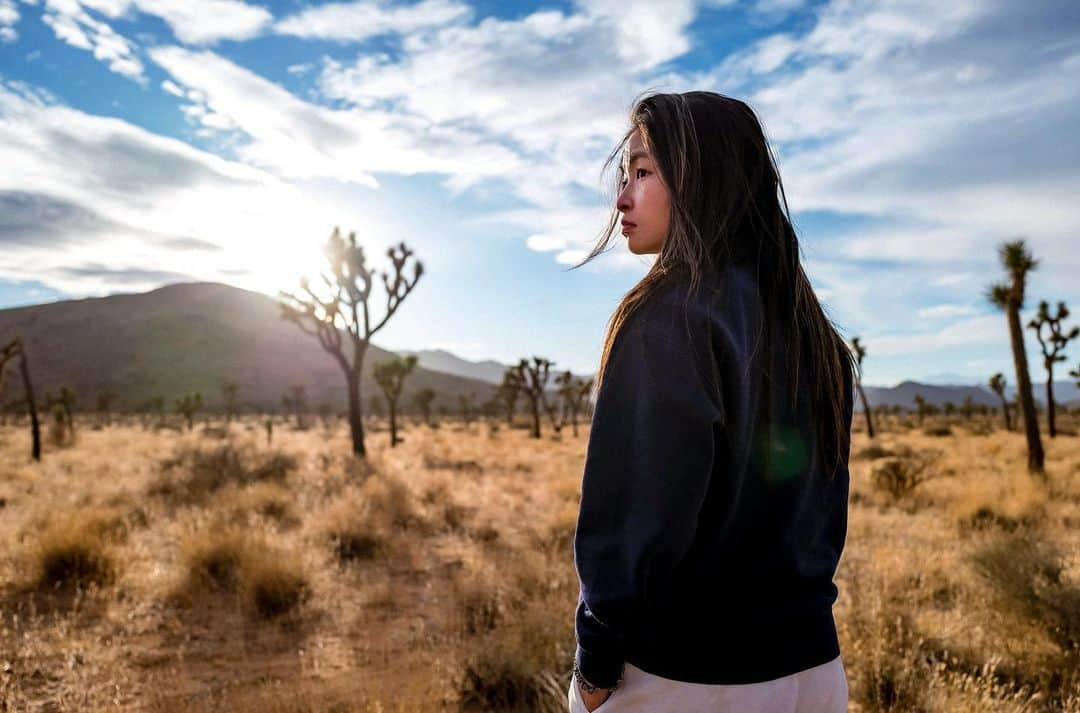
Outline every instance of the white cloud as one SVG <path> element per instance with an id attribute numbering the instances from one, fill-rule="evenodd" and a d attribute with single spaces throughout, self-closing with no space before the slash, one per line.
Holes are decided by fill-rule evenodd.
<path id="1" fill-rule="evenodd" d="M 520 159 L 511 151 L 464 128 L 433 126 L 427 122 L 378 110 L 331 109 L 304 102 L 276 84 L 209 51 L 195 52 L 179 47 L 157 47 L 148 52 L 154 61 L 169 73 L 177 84 L 186 87 L 190 103 L 183 108 L 188 119 L 212 130 L 239 130 L 245 139 L 233 149 L 241 160 L 293 179 L 326 177 L 373 187 L 378 185 L 375 172 L 406 174 L 425 172 L 487 176 L 502 175 L 519 166 Z"/>
<path id="2" fill-rule="evenodd" d="M 945 303 L 919 309 L 916 314 L 921 318 L 931 319 L 948 318 L 952 318 L 974 314 L 975 310 L 970 305 Z"/>
<path id="3" fill-rule="evenodd" d="M 106 63 L 110 70 L 130 78 L 142 84 L 146 83 L 143 66 L 135 53 L 135 46 L 106 23 L 92 16 L 78 0 L 44 0 L 43 22 L 51 27 L 57 38 L 75 47 L 92 52 L 95 58 Z M 116 8 L 109 7 L 110 12 Z"/>
<path id="4" fill-rule="evenodd" d="M 20 15 L 16 6 L 14 0 L 0 0 L 0 44 L 12 43 L 16 41 L 18 35 L 14 27 L 18 22 Z"/>
<path id="5" fill-rule="evenodd" d="M 179 41 L 189 44 L 211 44 L 223 39 L 244 40 L 256 36 L 273 21 L 273 15 L 265 8 L 235 0 L 133 0 L 133 4 L 139 11 L 160 17 L 170 26 Z"/>
<path id="6" fill-rule="evenodd" d="M 464 21 L 471 17 L 473 11 L 467 4 L 453 0 L 425 0 L 409 5 L 393 5 L 381 0 L 361 0 L 356 2 L 327 4 L 309 7 L 276 23 L 274 28 L 277 33 L 309 38 L 346 41 L 358 41 L 384 34 L 403 34 Z"/>
<path id="7" fill-rule="evenodd" d="M 6 83 L 0 86 L 0 165 L 18 167 L 18 171 L 0 171 L 0 241 L 4 242 L 0 276 L 14 280 L 35 280 L 73 294 L 101 294 L 122 285 L 126 289 L 150 289 L 184 274 L 262 289 L 273 285 L 294 284 L 298 275 L 310 272 L 324 234 L 312 234 L 311 226 L 324 224 L 343 214 L 341 208 L 282 181 L 271 174 L 200 151 L 174 139 L 158 136 L 118 119 L 93 115 L 49 102 Z M 205 250 L 215 248 L 212 260 L 207 260 Z"/>

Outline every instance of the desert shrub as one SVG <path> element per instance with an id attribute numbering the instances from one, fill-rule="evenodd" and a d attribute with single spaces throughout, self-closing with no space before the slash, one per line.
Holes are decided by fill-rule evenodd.
<path id="1" fill-rule="evenodd" d="M 1065 557 L 1052 543 L 1032 539 L 1029 533 L 1024 535 L 1013 534 L 1001 535 L 975 551 L 970 557 L 975 570 L 990 586 L 992 596 L 1001 614 L 1046 634 L 1058 648 L 1059 654 L 1054 660 L 1029 662 L 1028 675 L 1037 679 L 1040 688 L 1049 692 L 1053 702 L 1061 703 L 1065 696 L 1080 694 L 1080 587 L 1065 577 Z"/>
<path id="2" fill-rule="evenodd" d="M 257 452 L 252 444 L 238 445 L 230 441 L 208 450 L 195 446 L 185 446 L 159 463 L 159 476 L 150 489 L 151 494 L 164 496 L 184 502 L 205 502 L 208 498 L 226 485 L 232 483 L 242 486 L 262 482 L 283 482 L 297 467 L 297 459 L 292 455 L 279 452 L 263 453 Z"/>
<path id="3" fill-rule="evenodd" d="M 894 452 L 878 443 L 873 443 L 858 451 L 855 455 L 855 459 L 874 460 L 894 455 Z"/>
<path id="4" fill-rule="evenodd" d="M 564 713 L 566 709 L 566 691 L 568 687 L 567 664 L 573 654 L 572 621 L 566 617 L 553 621 L 551 614 L 554 603 L 538 597 L 528 601 L 526 605 L 498 625 L 471 640 L 464 663 L 456 679 L 461 711 L 487 711 Z"/>
<path id="5" fill-rule="evenodd" d="M 952 430 L 950 426 L 946 424 L 940 425 L 927 425 L 922 430 L 925 435 L 935 437 L 944 437 L 952 435 Z"/>
<path id="6" fill-rule="evenodd" d="M 307 576 L 297 559 L 236 526 L 214 526 L 191 534 L 182 544 L 182 560 L 186 565 L 186 576 L 175 594 L 174 601 L 189 607 L 210 598 L 221 598 L 247 607 L 250 613 L 260 618 L 273 618 L 294 610 L 309 598 L 311 591 Z"/>
<path id="7" fill-rule="evenodd" d="M 40 534 L 35 547 L 36 584 L 39 588 L 52 589 L 81 587 L 92 583 L 102 585 L 112 583 L 116 574 L 116 563 L 109 547 L 110 522 L 95 512 L 74 511 L 59 514 L 51 519 Z"/>
<path id="8" fill-rule="evenodd" d="M 915 452 L 907 451 L 899 455 L 882 458 L 875 462 L 870 473 L 872 485 L 877 490 L 885 493 L 893 499 L 898 499 L 909 494 L 920 484 L 938 475 L 933 466 L 938 452 Z"/>

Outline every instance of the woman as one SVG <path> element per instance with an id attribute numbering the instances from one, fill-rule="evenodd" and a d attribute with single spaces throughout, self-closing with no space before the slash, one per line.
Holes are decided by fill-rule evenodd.
<path id="1" fill-rule="evenodd" d="M 838 593 L 833 578 L 846 538 L 850 430 L 856 362 L 849 348 L 825 315 L 800 264 L 799 250 L 774 160 L 756 116 L 744 102 L 711 92 L 648 95 L 633 104 L 630 128 L 604 166 L 621 157 L 619 194 L 605 236 L 581 264 L 601 253 L 611 239 L 618 213 L 632 253 L 658 255 L 649 271 L 622 299 L 609 323 L 597 377 L 597 397 L 588 443 L 573 553 L 581 587 L 575 622 L 577 645 L 569 697 L 570 711 L 816 712 L 845 711 L 848 691 L 831 607 Z"/>

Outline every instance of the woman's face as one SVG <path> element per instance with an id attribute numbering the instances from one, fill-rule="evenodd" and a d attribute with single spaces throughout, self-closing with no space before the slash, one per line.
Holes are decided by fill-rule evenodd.
<path id="1" fill-rule="evenodd" d="M 658 253 L 668 233 L 670 214 L 669 192 L 662 181 L 652 158 L 641 139 L 639 131 L 635 131 L 629 141 L 623 164 L 623 184 L 617 200 L 617 208 L 622 214 L 622 233 L 627 236 L 629 249 L 636 254 Z"/>

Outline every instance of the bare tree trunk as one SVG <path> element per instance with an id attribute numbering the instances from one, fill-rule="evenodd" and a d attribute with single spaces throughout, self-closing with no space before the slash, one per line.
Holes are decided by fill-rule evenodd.
<path id="1" fill-rule="evenodd" d="M 31 424 L 32 438 L 32 456 L 34 460 L 40 461 L 40 454 L 41 450 L 40 439 L 40 431 L 33 391 L 28 369 L 27 359 L 24 347 L 20 343 L 20 370 L 22 375 Z"/>
<path id="2" fill-rule="evenodd" d="M 1024 424 L 1028 450 L 1028 469 L 1030 473 L 1037 474 L 1045 478 L 1044 463 L 1044 454 L 1039 433 L 1037 417 L 1033 397 L 1026 354 L 1023 343 L 1023 336 L 1018 307 L 1010 304 L 1007 311 L 1015 367 L 1017 374 L 1018 399 Z"/>
<path id="3" fill-rule="evenodd" d="M 874 438 L 875 433 L 874 430 L 870 410 L 861 382 L 857 384 L 861 401 L 862 401 L 869 438 Z"/>
<path id="4" fill-rule="evenodd" d="M 1047 405 L 1048 413 L 1048 431 L 1051 438 L 1056 437 L 1055 418 L 1055 411 L 1053 391 L 1053 373 L 1052 368 L 1048 370 L 1048 378 L 1046 384 Z"/>
<path id="5" fill-rule="evenodd" d="M 1012 431 L 1012 427 L 1009 408 L 1008 403 L 1003 395 L 999 395 L 1002 402 L 1003 413 L 1005 425 L 1007 431 Z"/>
<path id="6" fill-rule="evenodd" d="M 354 455 L 362 457 L 366 456 L 364 441 L 364 433 L 360 406 L 361 402 L 360 383 L 360 376 L 350 369 L 346 372 L 348 396 L 348 403 L 350 427 Z"/>

